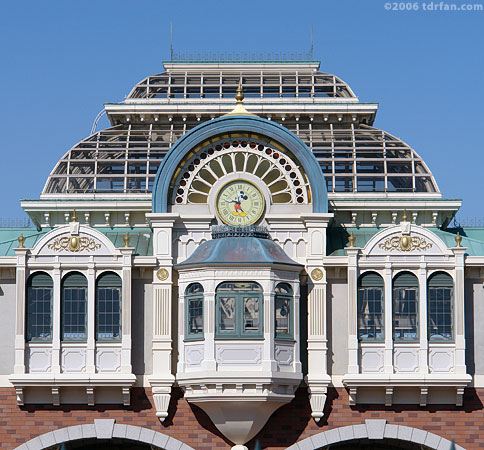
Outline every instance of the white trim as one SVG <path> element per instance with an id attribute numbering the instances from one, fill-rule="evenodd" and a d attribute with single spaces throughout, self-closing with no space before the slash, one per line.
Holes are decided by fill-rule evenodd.
<path id="1" fill-rule="evenodd" d="M 53 445 L 85 439 L 103 439 L 120 438 L 124 440 L 151 444 L 159 448 L 166 449 L 194 450 L 193 448 L 174 438 L 162 433 L 143 427 L 115 423 L 115 419 L 95 419 L 93 424 L 85 424 L 58 429 L 38 436 L 31 440 L 15 448 L 15 450 L 27 450 L 32 449 L 41 450 L 49 448 Z"/>
<path id="2" fill-rule="evenodd" d="M 313 435 L 290 446 L 285 450 L 316 450 L 324 448 L 329 448 L 334 444 L 341 442 L 366 439 L 377 440 L 392 439 L 422 445 L 429 449 L 436 450 L 450 450 L 452 442 L 445 438 L 424 430 L 403 425 L 387 424 L 386 419 L 367 419 L 364 423 L 335 428 Z M 457 444 L 455 446 L 455 450 L 466 450 Z"/>

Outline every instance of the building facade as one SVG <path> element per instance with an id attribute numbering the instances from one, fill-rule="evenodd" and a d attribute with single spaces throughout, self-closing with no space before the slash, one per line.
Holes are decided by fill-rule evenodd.
<path id="1" fill-rule="evenodd" d="M 462 202 L 444 198 L 426 162 L 403 141 L 373 126 L 378 104 L 361 102 L 348 85 L 336 76 L 320 71 L 318 61 L 196 63 L 179 61 L 164 63 L 164 72 L 138 82 L 124 102 L 104 104 L 111 127 L 93 133 L 62 156 L 48 177 L 40 198 L 20 202 L 36 229 L 0 229 L 1 448 L 28 450 L 119 448 L 176 450 L 224 448 L 233 450 L 262 449 L 449 449 L 453 439 L 458 449 L 483 448 L 484 343 L 484 231 L 449 227 Z"/>

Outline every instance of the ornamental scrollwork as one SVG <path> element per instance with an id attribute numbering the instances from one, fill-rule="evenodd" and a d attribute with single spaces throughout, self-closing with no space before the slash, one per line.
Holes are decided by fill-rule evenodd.
<path id="1" fill-rule="evenodd" d="M 55 239 L 54 241 L 46 246 L 51 250 L 60 252 L 62 251 L 75 252 L 79 252 L 84 250 L 89 251 L 94 251 L 101 248 L 101 244 L 96 242 L 93 238 L 82 236 L 71 236 L 67 237 L 63 237 Z"/>
<path id="2" fill-rule="evenodd" d="M 417 251 L 424 251 L 429 249 L 434 245 L 430 242 L 428 242 L 424 237 L 405 235 L 400 236 L 394 236 L 385 240 L 379 244 L 379 248 L 384 250 L 391 251 L 402 251 L 406 252 Z"/>

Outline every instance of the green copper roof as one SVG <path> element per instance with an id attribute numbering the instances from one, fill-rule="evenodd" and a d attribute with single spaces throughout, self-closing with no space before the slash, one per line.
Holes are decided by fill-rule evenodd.
<path id="1" fill-rule="evenodd" d="M 119 228 L 95 228 L 109 238 L 115 247 L 119 248 L 124 246 L 123 236 L 128 232 L 130 236 L 130 246 L 135 248 L 134 254 L 137 256 L 152 256 L 152 232 L 150 228 L 131 228 L 127 227 Z M 19 244 L 17 239 L 22 232 L 25 239 L 24 246 L 31 249 L 50 229 L 39 231 L 35 229 L 23 228 L 0 228 L 0 256 L 15 256 L 14 250 Z"/>
<path id="2" fill-rule="evenodd" d="M 328 228 L 327 250 L 327 254 L 331 256 L 337 256 L 346 255 L 345 247 L 349 246 L 348 241 L 349 236 L 352 232 L 356 239 L 355 246 L 360 248 L 364 247 L 371 238 L 384 228 L 370 227 L 361 228 L 353 227 L 346 228 Z M 470 256 L 484 256 L 484 228 L 464 228 L 443 230 L 436 228 L 429 228 L 429 230 L 435 233 L 444 242 L 447 247 L 455 247 L 456 244 L 455 237 L 458 231 L 463 238 L 461 245 L 467 248 L 466 253 Z"/>

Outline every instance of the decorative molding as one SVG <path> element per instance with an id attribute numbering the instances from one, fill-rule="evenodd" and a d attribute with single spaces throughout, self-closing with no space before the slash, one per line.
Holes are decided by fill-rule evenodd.
<path id="1" fill-rule="evenodd" d="M 101 244 L 95 241 L 95 239 L 83 236 L 69 236 L 55 239 L 54 241 L 47 245 L 48 248 L 54 251 L 60 252 L 64 251 L 73 252 L 80 252 L 84 250 L 88 251 L 92 251 L 97 250 L 101 248 Z"/>
<path id="2" fill-rule="evenodd" d="M 169 277 L 169 273 L 165 268 L 161 268 L 157 270 L 156 274 L 157 278 L 161 281 L 165 281 Z"/>
<path id="3" fill-rule="evenodd" d="M 123 405 L 126 406 L 130 406 L 130 387 L 128 386 L 124 387 L 122 387 Z"/>
<path id="4" fill-rule="evenodd" d="M 358 388 L 356 387 L 352 387 L 348 389 L 349 393 L 349 405 L 351 406 L 355 406 L 357 403 L 357 394 Z"/>
<path id="5" fill-rule="evenodd" d="M 24 404 L 24 393 L 23 388 L 17 388 L 15 389 L 16 395 L 17 405 L 19 406 L 23 406 Z"/>
<path id="6" fill-rule="evenodd" d="M 324 275 L 323 271 L 319 268 L 316 268 L 311 271 L 311 278 L 315 281 L 320 281 L 324 276 Z"/>
<path id="7" fill-rule="evenodd" d="M 420 406 L 424 407 L 427 406 L 427 401 L 428 393 L 429 389 L 426 387 L 421 387 L 420 390 Z"/>
<path id="8" fill-rule="evenodd" d="M 163 388 L 153 387 L 153 397 L 155 405 L 156 411 L 156 415 L 161 422 L 165 422 L 164 421 L 168 416 L 168 411 L 171 395 L 171 388 Z"/>
<path id="9" fill-rule="evenodd" d="M 324 408 L 326 401 L 327 397 L 327 393 L 318 393 L 316 394 L 310 393 L 310 403 L 312 411 L 311 415 L 317 423 L 324 417 Z"/>
<path id="10" fill-rule="evenodd" d="M 423 251 L 432 248 L 433 244 L 429 242 L 424 238 L 417 236 L 412 236 L 402 235 L 400 236 L 394 236 L 389 238 L 382 242 L 378 245 L 380 249 L 391 251 L 401 251 L 406 252 L 419 251 Z"/>
<path id="11" fill-rule="evenodd" d="M 88 386 L 90 387 L 86 387 L 87 400 L 88 406 L 94 406 L 95 404 L 94 387 Z"/>
<path id="12" fill-rule="evenodd" d="M 394 388 L 392 387 L 387 387 L 385 390 L 385 406 L 392 406 L 393 400 L 393 394 Z"/>

